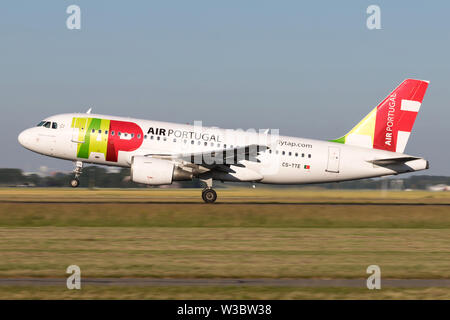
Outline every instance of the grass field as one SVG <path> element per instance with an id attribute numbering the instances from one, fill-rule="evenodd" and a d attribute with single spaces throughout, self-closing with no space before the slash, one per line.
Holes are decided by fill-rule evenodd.
<path id="1" fill-rule="evenodd" d="M 194 299 L 202 300 L 217 299 L 223 300 L 236 299 L 304 299 L 308 300 L 323 299 L 368 299 L 372 300 L 391 299 L 449 299 L 449 288 L 391 288 L 379 290 L 372 290 L 356 288 L 303 288 L 281 287 L 191 287 L 121 287 L 113 286 L 109 287 L 91 286 L 84 287 L 80 290 L 70 290 L 60 287 L 42 287 L 38 289 L 34 287 L 16 287 L 0 287 L 0 299 L 98 299 L 166 299 L 170 300 L 177 299 L 189 300 Z"/>
<path id="2" fill-rule="evenodd" d="M 450 193 L 357 191 L 330 191 L 294 189 L 219 189 L 218 204 L 208 205 L 201 203 L 198 190 L 155 189 L 129 190 L 0 189 L 0 278 L 16 278 L 31 277 L 65 278 L 67 265 L 75 264 L 81 267 L 83 278 L 95 277 L 202 278 L 295 278 L 365 279 L 367 265 L 376 264 L 381 267 L 383 279 L 450 279 L 450 205 Z M 420 298 L 450 299 L 450 288 L 384 288 L 378 291 L 356 288 L 249 287 L 127 287 L 86 285 L 79 291 L 69 291 L 65 287 L 7 286 L 1 285 L 0 299 L 17 298 L 148 298 L 230 299 L 235 298 L 254 299 L 353 298 L 370 299 L 393 298 L 401 299 Z"/>

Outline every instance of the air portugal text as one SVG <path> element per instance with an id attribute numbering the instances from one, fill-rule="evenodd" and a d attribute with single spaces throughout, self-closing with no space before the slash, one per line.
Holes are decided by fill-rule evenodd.
<path id="1" fill-rule="evenodd" d="M 385 140 L 385 144 L 389 146 L 392 146 L 392 139 L 395 116 L 396 98 L 396 93 L 393 93 L 389 98 L 389 103 L 387 113 L 386 129 Z"/>
<path id="2" fill-rule="evenodd" d="M 218 142 L 222 142 L 220 136 L 218 135 L 202 132 L 187 131 L 181 130 L 150 127 L 147 132 L 148 135 L 157 135 L 171 137 L 187 139 L 196 140 L 201 140 L 209 142 L 210 141 Z"/>

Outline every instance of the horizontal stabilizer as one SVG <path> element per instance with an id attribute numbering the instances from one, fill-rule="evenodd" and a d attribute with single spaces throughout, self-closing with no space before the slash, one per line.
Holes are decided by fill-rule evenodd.
<path id="1" fill-rule="evenodd" d="M 409 156 L 410 157 L 406 157 L 388 158 L 384 159 L 368 160 L 367 162 L 373 163 L 373 164 L 382 166 L 385 165 L 400 164 L 405 163 L 409 161 L 421 159 L 423 159 L 419 157 L 415 157 Z"/>

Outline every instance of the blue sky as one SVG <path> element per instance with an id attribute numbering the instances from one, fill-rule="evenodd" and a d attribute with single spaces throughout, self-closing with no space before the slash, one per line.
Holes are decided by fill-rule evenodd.
<path id="1" fill-rule="evenodd" d="M 17 143 L 17 133 L 51 114 L 84 111 L 93 106 L 94 112 L 184 123 L 201 119 L 204 124 L 230 128 L 279 128 L 281 134 L 321 139 L 335 138 L 344 134 L 405 78 L 412 77 L 432 81 L 405 152 L 430 159 L 431 165 L 428 174 L 450 175 L 449 127 L 450 23 L 450 1 L 396 1 L 209 1 L 16 1 L 0 2 L 0 86 L 3 121 L 0 131 L 2 151 L 0 167 L 19 167 L 32 172 L 42 165 L 57 169 L 71 169 L 72 163 L 32 154 Z M 367 30 L 366 25 L 366 7 L 375 3 L 381 7 L 381 30 Z M 81 6 L 81 30 L 67 30 L 66 25 L 66 7 L 72 4 Z"/>

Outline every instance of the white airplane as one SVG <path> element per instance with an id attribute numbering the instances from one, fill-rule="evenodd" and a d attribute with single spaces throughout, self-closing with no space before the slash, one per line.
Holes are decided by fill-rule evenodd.
<path id="1" fill-rule="evenodd" d="M 163 185 L 182 180 L 200 179 L 206 186 L 202 193 L 203 200 L 207 203 L 215 202 L 217 195 L 213 188 L 213 180 L 273 184 L 302 184 L 334 182 L 383 176 L 429 169 L 428 160 L 403 153 L 429 82 L 420 80 L 408 79 L 403 82 L 349 132 L 340 138 L 328 141 L 323 141 L 276 135 L 274 131 L 250 132 L 146 120 L 119 117 L 87 113 L 62 114 L 49 117 L 42 121 L 35 127 L 22 131 L 18 137 L 20 144 L 31 151 L 51 157 L 74 161 L 75 167 L 71 187 L 77 187 L 84 163 L 90 163 L 131 168 L 131 180 L 138 183 L 153 185 Z"/>

